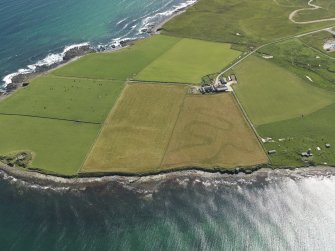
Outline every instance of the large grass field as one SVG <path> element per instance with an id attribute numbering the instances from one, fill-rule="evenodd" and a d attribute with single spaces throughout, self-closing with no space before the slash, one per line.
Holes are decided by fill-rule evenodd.
<path id="1" fill-rule="evenodd" d="M 146 66 L 179 41 L 179 38 L 157 35 L 149 38 L 137 41 L 135 45 L 110 53 L 96 53 L 87 55 L 76 61 L 60 68 L 51 73 L 58 76 L 76 77 L 99 79 L 126 80 L 141 71 Z"/>
<path id="2" fill-rule="evenodd" d="M 234 69 L 239 81 L 235 88 L 237 96 L 243 105 L 253 123 L 257 126 L 260 125 L 307 115 L 316 111 L 334 102 L 335 98 L 334 94 L 322 89 L 315 87 L 304 80 L 300 78 L 293 73 L 275 64 L 255 56 L 251 56 Z"/>
<path id="3" fill-rule="evenodd" d="M 245 45 L 249 47 L 261 43 L 279 38 L 334 25 L 335 21 L 314 24 L 302 25 L 292 23 L 288 18 L 290 13 L 295 10 L 300 8 L 307 7 L 307 0 L 295 0 L 291 1 L 281 0 L 272 1 L 256 0 L 200 0 L 197 4 L 190 8 L 186 13 L 175 18 L 169 22 L 164 27 L 164 34 L 173 35 L 181 37 L 195 38 L 199 39 Z M 323 13 L 316 13 L 318 18 L 323 16 L 327 17 L 329 13 L 324 11 Z M 324 0 L 322 5 L 331 4 L 333 0 Z M 310 15 L 315 14 L 312 11 Z"/>
<path id="4" fill-rule="evenodd" d="M 224 167 L 228 168 L 242 166 L 249 166 L 263 163 L 267 163 L 268 159 L 256 137 L 252 130 L 247 123 L 234 98 L 231 94 L 224 94 L 222 95 L 199 96 L 193 95 L 187 96 L 182 110 L 175 128 L 164 158 L 163 167 L 181 167 L 185 166 L 212 167 Z"/>
<path id="5" fill-rule="evenodd" d="M 231 49 L 229 44 L 216 43 L 190 39 L 182 39 L 171 48 L 155 60 L 137 75 L 136 79 L 142 80 L 168 82 L 193 83 L 200 83 L 202 77 L 208 74 L 218 72 L 239 56 L 240 52 Z"/>
<path id="6" fill-rule="evenodd" d="M 229 168 L 239 166 L 249 166 L 266 162 L 267 158 L 265 154 L 234 100 L 229 94 L 210 96 L 194 96 L 186 94 L 186 90 L 182 85 L 140 84 L 132 84 L 127 86 L 115 109 L 109 117 L 83 167 L 80 172 L 103 172 L 140 173 L 157 172 L 174 168 L 196 166 L 205 168 L 222 167 Z"/>
<path id="7" fill-rule="evenodd" d="M 65 175 L 72 175 L 76 174 L 82 163 L 99 130 L 100 125 L 77 123 L 73 122 L 17 116 L 0 115 L 0 127 L 2 132 L 0 135 L 0 154 L 7 154 L 16 151 L 28 150 L 34 153 L 34 158 L 31 167 L 40 169 L 47 172 Z"/>
<path id="8" fill-rule="evenodd" d="M 29 86 L 22 89 L 0 102 L 0 113 L 15 114 L 62 119 L 77 120 L 100 123 L 104 121 L 115 101 L 123 88 L 123 82 L 79 79 L 61 78 L 50 76 L 42 76 L 33 80 Z"/>
<path id="9" fill-rule="evenodd" d="M 186 89 L 182 86 L 167 85 L 135 84 L 127 86 L 115 109 L 106 122 L 92 151 L 89 155 L 81 172 L 108 172 L 141 173 L 158 171 L 167 145 L 186 93 Z"/>
<path id="10" fill-rule="evenodd" d="M 294 119 L 263 125 L 258 128 L 259 133 L 264 137 L 269 137 L 273 138 L 275 142 L 269 143 L 265 143 L 266 148 L 277 150 L 277 154 L 271 156 L 273 165 L 278 166 L 300 166 L 305 164 L 300 155 L 300 153 L 305 152 L 309 149 L 312 149 L 314 156 L 306 160 L 308 163 L 317 164 L 335 165 L 335 152 L 333 148 L 335 145 L 335 130 L 334 126 L 335 122 L 335 103 L 322 109 L 303 118 L 299 117 Z M 332 148 L 328 149 L 324 145 L 328 143 L 332 144 Z M 321 147 L 321 151 L 317 151 L 317 147 Z M 279 139 L 286 139 L 283 141 L 279 141 Z"/>

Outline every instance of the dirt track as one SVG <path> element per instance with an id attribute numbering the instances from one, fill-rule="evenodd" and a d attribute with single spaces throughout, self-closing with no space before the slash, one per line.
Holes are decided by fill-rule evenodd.
<path id="1" fill-rule="evenodd" d="M 311 11 L 316 10 L 322 8 L 321 6 L 316 5 L 312 3 L 315 0 L 309 0 L 308 5 L 312 8 L 306 8 L 298 9 L 292 12 L 289 16 L 289 20 L 294 23 L 297 24 L 309 24 L 322 22 L 331 21 L 335 21 L 335 17 L 333 18 L 321 19 L 309 21 L 304 21 L 298 22 L 300 21 L 295 21 L 294 18 L 298 12 L 303 11 L 307 11 L 307 10 Z"/>

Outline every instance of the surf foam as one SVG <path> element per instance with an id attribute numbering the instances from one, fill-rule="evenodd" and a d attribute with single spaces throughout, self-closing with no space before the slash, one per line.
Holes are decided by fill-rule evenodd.
<path id="1" fill-rule="evenodd" d="M 86 43 L 75 44 L 68 46 L 65 47 L 61 53 L 51 53 L 46 56 L 46 57 L 38 61 L 34 64 L 29 65 L 25 68 L 20 69 L 16 72 L 9 74 L 3 78 L 3 82 L 5 83 L 5 86 L 11 83 L 12 83 L 13 76 L 14 77 L 21 74 L 26 74 L 33 73 L 36 71 L 37 67 L 50 66 L 57 64 L 60 64 L 63 60 L 63 58 L 68 51 L 75 48 L 79 48 L 84 46 L 88 46 L 89 44 L 88 42 L 84 42 Z"/>

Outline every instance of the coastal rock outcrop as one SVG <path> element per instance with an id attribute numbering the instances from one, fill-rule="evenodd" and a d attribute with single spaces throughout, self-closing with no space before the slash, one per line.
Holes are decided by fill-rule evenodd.
<path id="1" fill-rule="evenodd" d="M 73 58 L 87 54 L 95 51 L 94 49 L 89 46 L 91 45 L 82 45 L 84 46 L 76 47 L 72 48 L 65 52 L 65 55 L 63 57 L 63 61 L 68 61 L 72 59 Z"/>

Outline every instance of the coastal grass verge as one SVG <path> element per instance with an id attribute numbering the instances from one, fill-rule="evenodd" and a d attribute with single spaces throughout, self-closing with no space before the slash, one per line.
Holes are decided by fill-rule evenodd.
<path id="1" fill-rule="evenodd" d="M 251 56 L 233 69 L 238 77 L 239 84 L 234 87 L 236 94 L 254 125 L 257 126 L 261 125 L 308 115 L 331 104 L 335 101 L 335 94 L 309 84 L 304 80 L 300 78 L 290 71 L 271 62 L 255 56 Z"/>
<path id="2" fill-rule="evenodd" d="M 101 125 L 45 119 L 15 116 L 0 115 L 0 127 L 2 131 L 0 135 L 0 154 L 5 155 L 17 151 L 28 151 L 32 152 L 34 157 L 32 163 L 28 168 L 41 170 L 48 173 L 60 175 L 75 175 L 80 167 L 85 157 L 101 126 Z"/>
<path id="3" fill-rule="evenodd" d="M 136 41 L 131 44 L 131 46 L 109 53 L 95 53 L 87 55 L 71 63 L 59 68 L 52 72 L 53 75 L 71 77 L 98 79 L 102 79 L 119 80 L 124 81 L 136 74 L 180 40 L 178 38 L 160 35 L 156 35 L 149 38 Z"/>
<path id="4" fill-rule="evenodd" d="M 271 155 L 272 165 L 276 167 L 285 166 L 321 165 L 335 165 L 335 153 L 334 149 L 335 143 L 335 131 L 334 127 L 335 119 L 335 104 L 332 104 L 313 113 L 303 117 L 298 117 L 293 119 L 262 125 L 256 128 L 263 138 L 269 137 L 273 140 L 264 144 L 264 146 L 269 150 L 277 150 L 276 154 Z M 310 148 L 314 156 L 303 158 L 301 155 L 302 152 L 306 152 Z M 330 148 L 326 148 L 326 144 L 331 144 Z"/>
<path id="5" fill-rule="evenodd" d="M 200 83 L 202 77 L 208 74 L 218 72 L 225 67 L 240 55 L 239 51 L 232 50 L 230 44 L 217 43 L 191 39 L 182 39 L 140 72 L 135 78 L 136 80 L 186 83 Z"/>
<path id="6" fill-rule="evenodd" d="M 245 119 L 237 104 L 232 94 L 222 94 L 220 95 L 210 95 L 206 96 L 188 95 L 186 98 L 178 120 L 162 163 L 162 168 L 195 166 L 213 168 L 217 167 L 232 168 L 247 166 L 252 166 L 267 163 L 268 159 L 263 149 L 256 136 Z"/>
<path id="7" fill-rule="evenodd" d="M 107 119 L 93 148 L 89 154 L 80 172 L 111 172 L 138 173 L 155 171 L 159 167 L 162 158 L 187 91 L 185 86 L 179 85 L 135 84 L 128 84 L 119 100 L 117 105 L 110 115 Z"/>
<path id="8" fill-rule="evenodd" d="M 0 102 L 0 114 L 12 114 L 36 117 L 43 117 L 64 120 L 73 120 L 98 123 L 103 122 L 122 90 L 124 85 L 124 82 L 112 81 L 56 77 L 48 75 L 49 76 L 41 76 L 34 79 L 29 86 L 22 88 L 4 100 Z"/>

